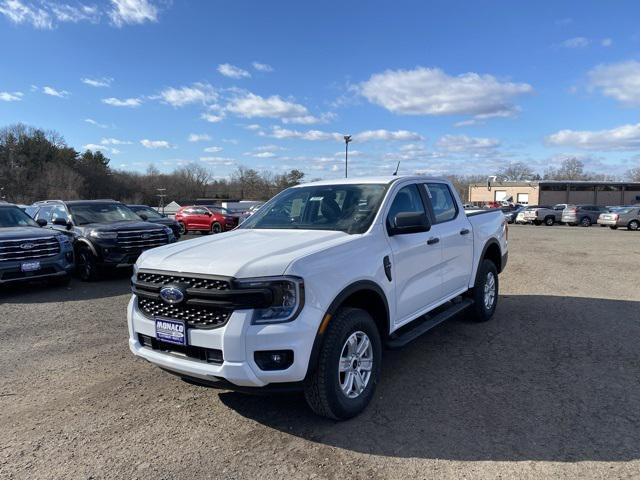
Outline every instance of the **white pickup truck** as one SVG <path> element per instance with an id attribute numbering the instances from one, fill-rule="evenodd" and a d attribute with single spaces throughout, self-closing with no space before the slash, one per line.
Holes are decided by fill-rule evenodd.
<path id="1" fill-rule="evenodd" d="M 411 177 L 359 178 L 309 183 L 282 191 L 233 231 L 168 245 L 143 253 L 136 264 L 132 281 L 133 296 L 128 307 L 129 347 L 134 354 L 193 384 L 243 391 L 303 389 L 309 405 L 319 415 L 342 420 L 357 415 L 369 404 L 379 379 L 383 348 L 399 348 L 448 318 L 466 309 L 479 322 L 492 317 L 498 300 L 498 276 L 507 262 L 507 225 L 499 208 L 466 215 L 453 186 L 446 180 L 415 176 Z"/>

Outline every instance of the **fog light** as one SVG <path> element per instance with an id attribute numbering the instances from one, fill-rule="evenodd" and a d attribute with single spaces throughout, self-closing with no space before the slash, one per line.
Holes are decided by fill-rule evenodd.
<path id="1" fill-rule="evenodd" d="M 274 351 L 258 351 L 254 352 L 254 359 L 259 368 L 266 371 L 280 370 L 284 370 L 288 368 L 292 365 L 294 356 L 292 350 L 278 350 Z"/>

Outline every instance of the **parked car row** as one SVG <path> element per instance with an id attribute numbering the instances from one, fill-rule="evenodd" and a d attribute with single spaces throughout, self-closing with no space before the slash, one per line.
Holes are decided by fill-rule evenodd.
<path id="1" fill-rule="evenodd" d="M 503 210 L 508 223 L 543 225 L 551 226 L 556 224 L 588 227 L 595 224 L 599 224 L 603 226 L 608 226 L 614 229 L 624 226 L 630 230 L 640 230 L 640 205 L 628 206 L 611 206 L 607 207 L 589 204 L 574 205 L 568 204 L 558 204 L 553 206 L 529 206 L 521 208 L 514 208 L 508 211 Z"/>

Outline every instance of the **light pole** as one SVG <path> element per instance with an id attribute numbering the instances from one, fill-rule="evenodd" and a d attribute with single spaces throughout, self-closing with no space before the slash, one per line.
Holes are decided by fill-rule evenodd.
<path id="1" fill-rule="evenodd" d="M 345 145 L 345 178 L 349 177 L 348 176 L 348 145 L 352 140 L 352 136 L 350 135 L 344 135 Z"/>

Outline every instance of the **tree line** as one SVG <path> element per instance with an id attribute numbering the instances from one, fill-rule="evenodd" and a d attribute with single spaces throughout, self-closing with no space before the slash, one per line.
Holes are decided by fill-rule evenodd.
<path id="1" fill-rule="evenodd" d="M 305 175 L 301 170 L 294 169 L 284 173 L 261 172 L 241 166 L 227 179 L 216 179 L 212 171 L 201 164 L 190 164 L 180 167 L 169 173 L 163 173 L 151 165 L 144 174 L 116 169 L 110 167 L 110 160 L 100 151 L 89 151 L 79 152 L 67 145 L 61 135 L 53 132 L 18 124 L 0 129 L 0 197 L 12 202 L 28 204 L 41 199 L 84 199 L 109 198 L 125 202 L 158 205 L 160 192 L 165 194 L 167 200 L 193 201 L 199 198 L 265 200 L 289 187 L 303 182 Z M 524 162 L 514 162 L 504 166 L 494 173 L 499 180 L 518 181 L 553 180 L 615 180 L 615 177 L 586 171 L 583 162 L 576 158 L 567 158 L 556 168 L 549 168 L 541 176 Z M 462 199 L 466 202 L 470 184 L 487 182 L 487 175 L 467 175 L 454 174 L 446 176 L 458 190 Z M 640 181 L 640 167 L 627 171 L 626 180 Z"/>

